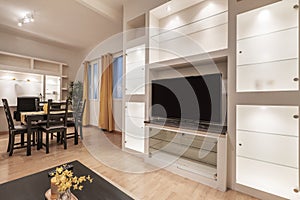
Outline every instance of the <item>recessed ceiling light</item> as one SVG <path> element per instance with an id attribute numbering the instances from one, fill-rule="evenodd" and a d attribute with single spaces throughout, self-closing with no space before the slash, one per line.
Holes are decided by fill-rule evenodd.
<path id="1" fill-rule="evenodd" d="M 24 17 L 19 19 L 18 22 L 18 26 L 20 26 L 20 27 L 24 24 L 31 23 L 29 22 L 34 22 L 34 18 L 33 13 L 27 13 Z"/>
<path id="2" fill-rule="evenodd" d="M 166 9 L 169 13 L 171 10 L 171 8 L 169 4 Z"/>

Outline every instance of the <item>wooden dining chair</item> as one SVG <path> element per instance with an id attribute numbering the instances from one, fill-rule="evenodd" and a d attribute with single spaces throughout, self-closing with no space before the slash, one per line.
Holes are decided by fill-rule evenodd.
<path id="1" fill-rule="evenodd" d="M 64 102 L 60 102 L 58 103 L 54 102 L 50 99 L 48 102 L 47 117 L 46 124 L 41 126 L 40 127 L 40 136 L 39 134 L 40 145 L 42 146 L 38 147 L 45 146 L 46 148 L 46 152 L 48 155 L 49 151 L 49 138 L 52 134 L 56 133 L 56 137 L 57 137 L 59 141 L 63 142 L 64 146 L 64 149 L 67 149 L 66 135 L 67 131 L 67 124 L 68 104 L 68 99 Z M 43 143 L 43 133 L 45 133 L 45 143 Z"/>
<path id="2" fill-rule="evenodd" d="M 27 147 L 27 145 L 24 145 L 29 141 L 24 141 L 25 135 L 27 132 L 27 126 L 25 125 L 15 125 L 11 114 L 7 99 L 2 99 L 3 105 L 8 125 L 8 129 L 9 139 L 8 143 L 7 152 L 9 152 L 9 156 L 12 156 L 13 152 L 14 149 L 18 149 Z M 32 132 L 33 130 L 33 135 L 32 133 L 33 139 L 28 142 L 33 142 L 33 147 L 35 144 L 35 134 L 36 136 L 37 127 L 33 127 Z M 17 135 L 20 135 L 21 139 L 20 138 L 21 141 L 16 143 L 15 140 L 15 139 Z"/>
<path id="3" fill-rule="evenodd" d="M 67 127 L 72 127 L 74 128 L 74 132 L 70 133 L 67 133 L 67 139 L 74 138 L 74 144 L 78 144 L 78 131 L 80 134 L 80 138 L 83 139 L 82 128 L 82 119 L 85 106 L 86 102 L 86 100 L 82 101 L 79 101 L 76 106 L 76 107 L 73 112 L 73 117 L 70 121 L 69 119 L 67 125 L 69 126 Z"/>

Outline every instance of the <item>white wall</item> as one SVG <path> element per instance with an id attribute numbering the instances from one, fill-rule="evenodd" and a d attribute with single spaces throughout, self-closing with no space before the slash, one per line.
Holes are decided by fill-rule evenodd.
<path id="1" fill-rule="evenodd" d="M 97 59 L 98 59 L 103 55 L 108 53 L 112 53 L 113 54 L 122 51 L 123 39 L 122 33 L 121 33 L 114 35 L 99 44 L 90 52 L 87 55 L 83 61 L 91 61 Z M 122 125 L 122 101 L 117 99 L 113 99 L 113 114 L 115 121 L 115 130 L 120 131 L 121 131 Z M 97 126 L 98 126 L 99 111 L 99 100 L 94 100 L 96 101 L 90 101 L 90 125 Z M 83 64 L 82 64 L 76 76 L 76 80 L 83 80 Z M 99 80 L 101 77 L 101 72 L 99 75 Z M 101 65 L 101 59 L 98 64 Z"/>
<path id="2" fill-rule="evenodd" d="M 19 35 L 0 29 L 0 50 L 2 51 L 19 54 L 33 57 L 51 60 L 66 63 L 69 65 L 69 80 L 74 80 L 77 71 L 81 61 L 84 58 L 82 49 L 76 49 L 69 47 L 64 46 L 60 44 L 51 44 L 48 42 L 33 38 L 19 36 Z"/>

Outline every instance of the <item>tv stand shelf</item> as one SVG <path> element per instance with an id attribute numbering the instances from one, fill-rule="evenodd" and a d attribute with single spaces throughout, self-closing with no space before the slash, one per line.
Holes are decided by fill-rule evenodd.
<path id="1" fill-rule="evenodd" d="M 228 132 L 223 129 L 223 132 L 220 132 L 212 131 L 212 129 L 206 127 L 202 129 L 196 128 L 188 128 L 185 126 L 181 127 L 169 125 L 164 125 L 154 122 L 151 121 L 151 122 L 146 121 L 144 125 L 150 128 L 156 128 L 164 130 L 178 132 L 188 134 L 206 136 L 204 137 L 217 138 L 221 137 L 225 138 L 227 133 Z"/>
<path id="2" fill-rule="evenodd" d="M 213 132 L 209 132 L 209 128 L 205 131 L 201 130 L 195 130 L 162 125 L 151 123 L 145 123 L 148 134 L 148 151 L 149 157 L 145 160 L 153 165 L 162 166 L 168 166 L 165 169 L 182 176 L 189 178 L 193 180 L 213 187 L 222 191 L 226 191 L 226 171 L 227 139 L 227 134 L 218 134 Z"/>

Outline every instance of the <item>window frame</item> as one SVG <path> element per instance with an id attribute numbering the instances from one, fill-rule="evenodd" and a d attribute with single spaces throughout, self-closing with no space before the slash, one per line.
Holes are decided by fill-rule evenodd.
<path id="1" fill-rule="evenodd" d="M 113 58 L 113 99 L 116 100 L 122 100 L 124 95 L 123 88 L 123 77 L 124 71 L 123 67 L 124 61 L 124 56 L 121 54 L 117 55 L 116 54 Z M 118 79 L 121 78 L 121 80 L 117 80 L 117 82 L 115 82 L 115 74 L 114 76 L 115 68 L 115 62 L 120 58 L 122 58 L 121 69 L 122 70 L 121 73 L 121 77 L 118 77 Z M 114 92 L 115 84 L 116 83 L 117 83 L 121 85 L 121 97 L 116 97 Z"/>
<path id="2" fill-rule="evenodd" d="M 90 61 L 88 68 L 88 97 L 90 101 L 97 101 L 101 98 L 99 98 L 100 94 L 99 90 L 100 90 L 101 81 L 100 76 L 101 69 L 102 69 L 100 65 L 100 59 L 98 59 L 96 60 Z M 97 79 L 95 82 L 95 77 L 94 70 L 95 72 L 94 65 L 97 64 L 97 70 L 98 74 Z M 97 91 L 97 96 L 95 99 L 95 91 Z"/>

